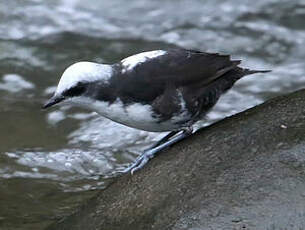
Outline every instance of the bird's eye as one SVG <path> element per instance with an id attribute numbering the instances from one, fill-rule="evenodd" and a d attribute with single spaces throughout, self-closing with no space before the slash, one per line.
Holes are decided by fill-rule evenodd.
<path id="1" fill-rule="evenodd" d="M 76 85 L 77 86 L 72 87 L 64 92 L 63 95 L 64 96 L 70 97 L 79 96 L 84 93 L 86 89 L 84 84 L 80 84 L 80 83 Z"/>

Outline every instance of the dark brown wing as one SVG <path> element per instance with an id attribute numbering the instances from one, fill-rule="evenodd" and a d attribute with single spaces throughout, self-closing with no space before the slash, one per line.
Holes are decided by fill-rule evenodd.
<path id="1" fill-rule="evenodd" d="M 141 62 L 128 71 L 124 71 L 124 67 L 121 65 L 117 65 L 118 70 L 116 76 L 111 80 L 121 98 L 126 99 L 130 99 L 134 101 L 139 101 L 148 102 L 153 100 L 165 91 L 164 90 L 169 84 L 175 87 L 185 86 L 194 84 L 203 85 L 208 84 L 232 69 L 238 65 L 241 61 L 232 61 L 229 55 L 220 55 L 216 53 L 207 53 L 190 50 L 177 49 L 167 51 L 166 54 L 155 57 L 156 58 L 147 59 L 143 62 Z"/>
<path id="2" fill-rule="evenodd" d="M 206 53 L 198 51 L 177 49 L 178 50 L 170 50 L 164 55 L 159 56 L 148 60 L 135 66 L 132 72 L 136 78 L 139 78 L 148 82 L 154 82 L 159 81 L 164 83 L 169 81 L 177 85 L 193 84 L 195 82 L 204 82 L 209 83 L 226 72 L 232 69 L 240 63 L 240 61 L 232 61 L 229 55 L 220 55 L 216 53 Z"/>

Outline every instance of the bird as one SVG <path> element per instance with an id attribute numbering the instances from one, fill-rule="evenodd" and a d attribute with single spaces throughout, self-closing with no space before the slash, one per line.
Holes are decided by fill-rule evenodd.
<path id="1" fill-rule="evenodd" d="M 82 107 L 96 112 L 100 115 L 113 121 L 130 127 L 151 132 L 169 132 L 166 136 L 141 154 L 129 167 L 121 171 L 133 173 L 143 167 L 158 152 L 189 136 L 193 133 L 193 124 L 204 118 L 217 102 L 220 96 L 232 88 L 235 82 L 247 75 L 258 73 L 267 73 L 271 70 L 254 70 L 240 67 L 241 60 L 232 60 L 230 55 L 215 53 L 210 53 L 194 50 L 178 48 L 177 49 L 145 51 L 128 57 L 114 64 L 104 64 L 86 61 L 77 62 L 68 67 L 63 73 L 53 96 L 43 105 L 43 109 L 59 104 L 70 104 Z"/>

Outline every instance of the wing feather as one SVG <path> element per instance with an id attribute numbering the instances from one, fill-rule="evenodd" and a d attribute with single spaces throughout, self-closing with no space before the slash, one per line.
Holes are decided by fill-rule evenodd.
<path id="1" fill-rule="evenodd" d="M 164 90 L 169 84 L 177 88 L 182 86 L 186 87 L 189 85 L 207 85 L 216 79 L 220 77 L 240 64 L 240 60 L 231 60 L 230 55 L 221 55 L 217 53 L 208 53 L 192 50 L 174 49 L 165 52 L 164 54 L 151 58 L 147 58 L 144 62 L 143 60 L 126 71 L 126 70 L 122 64 L 118 64 L 116 68 L 120 68 L 115 79 L 113 78 L 116 84 L 117 93 L 125 100 L 149 102 L 153 100 L 165 91 Z"/>

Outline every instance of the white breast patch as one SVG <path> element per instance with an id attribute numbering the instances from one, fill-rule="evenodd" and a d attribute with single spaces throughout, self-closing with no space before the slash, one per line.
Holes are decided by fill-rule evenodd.
<path id="1" fill-rule="evenodd" d="M 135 103 L 130 105 L 124 106 L 124 105 L 119 98 L 111 104 L 107 102 L 93 100 L 85 97 L 74 97 L 70 101 L 80 106 L 94 111 L 107 118 L 119 123 L 135 128 L 148 131 L 155 132 L 159 132 L 170 131 L 179 127 L 170 121 L 162 122 L 160 124 L 158 118 L 153 117 L 153 113 L 151 105 L 143 105 L 139 103 Z"/>

